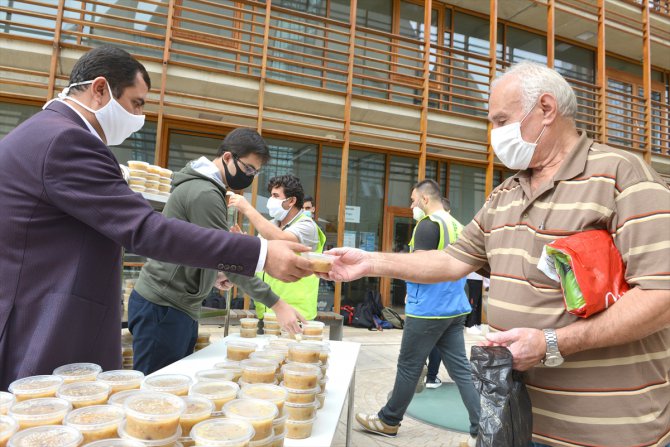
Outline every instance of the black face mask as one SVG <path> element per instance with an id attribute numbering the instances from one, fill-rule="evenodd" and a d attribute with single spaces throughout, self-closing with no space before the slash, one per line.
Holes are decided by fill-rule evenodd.
<path id="1" fill-rule="evenodd" d="M 254 176 L 250 176 L 243 172 L 236 159 L 232 158 L 237 171 L 235 175 L 231 175 L 227 167 L 227 163 L 223 163 L 225 174 L 226 181 L 229 188 L 235 190 L 242 190 L 246 188 L 251 185 L 254 179 Z"/>

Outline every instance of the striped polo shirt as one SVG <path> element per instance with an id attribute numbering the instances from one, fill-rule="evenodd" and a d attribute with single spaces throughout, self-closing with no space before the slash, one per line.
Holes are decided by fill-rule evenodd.
<path id="1" fill-rule="evenodd" d="M 594 143 L 582 133 L 579 142 L 562 163 L 553 181 L 530 193 L 530 171 L 523 171 L 508 179 L 491 193 L 482 209 L 465 228 L 459 240 L 444 250 L 463 262 L 490 270 L 490 286 L 487 316 L 492 330 L 503 331 L 518 327 L 559 328 L 573 323 L 577 317 L 565 311 L 560 285 L 547 277 L 536 267 L 544 245 L 556 239 L 587 230 L 600 229 L 609 230 L 626 266 L 625 277 L 630 286 L 647 290 L 670 289 L 670 190 L 655 172 L 636 155 Z M 526 372 L 526 381 L 533 405 L 534 441 L 553 446 L 664 446 L 670 442 L 670 327 L 641 340 L 617 346 L 580 352 L 566 357 L 564 364 L 553 369 L 539 365 Z"/>

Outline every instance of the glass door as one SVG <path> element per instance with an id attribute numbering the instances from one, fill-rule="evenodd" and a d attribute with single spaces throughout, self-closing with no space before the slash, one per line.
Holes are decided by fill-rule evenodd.
<path id="1" fill-rule="evenodd" d="M 383 245 L 383 251 L 396 253 L 409 252 L 409 244 L 415 224 L 410 207 L 388 207 L 384 217 L 384 225 L 385 227 Z M 392 278 L 383 278 L 381 282 L 381 293 L 384 306 L 391 306 L 395 308 L 404 308 L 406 291 L 406 286 L 405 281 Z"/>

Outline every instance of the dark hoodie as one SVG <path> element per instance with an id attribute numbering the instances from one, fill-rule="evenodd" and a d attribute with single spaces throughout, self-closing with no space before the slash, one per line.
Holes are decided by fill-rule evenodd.
<path id="1" fill-rule="evenodd" d="M 216 281 L 217 271 L 190 267 L 149 259 L 142 269 L 134 290 L 150 302 L 160 305 L 173 307 L 186 313 L 194 319 L 199 319 L 202 301 L 209 295 Z M 227 219 L 228 211 L 225 198 L 226 188 L 216 176 L 209 177 L 204 171 L 193 169 L 190 162 L 184 169 L 174 174 L 172 192 L 162 213 L 167 217 L 175 218 L 209 228 L 214 228 L 228 231 L 229 227 Z M 266 283 L 257 277 L 249 277 L 225 272 L 230 281 L 255 300 L 268 306 L 273 306 L 279 298 Z"/>

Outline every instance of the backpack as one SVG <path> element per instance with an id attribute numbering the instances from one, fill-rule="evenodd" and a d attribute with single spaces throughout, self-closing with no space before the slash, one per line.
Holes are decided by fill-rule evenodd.
<path id="1" fill-rule="evenodd" d="M 374 329 L 378 328 L 378 326 L 375 322 L 374 317 L 380 319 L 382 318 L 381 313 L 382 308 L 381 303 L 381 298 L 379 292 L 371 290 L 369 290 L 363 302 L 355 308 L 352 324 L 352 326 L 361 328 Z"/>
<path id="2" fill-rule="evenodd" d="M 392 309 L 388 307 L 384 307 L 382 310 L 382 315 L 385 320 L 392 324 L 393 327 L 399 329 L 403 329 L 404 325 L 404 321 L 402 317 L 398 313 Z"/>
<path id="3" fill-rule="evenodd" d="M 343 322 L 344 325 L 351 326 L 355 310 L 353 306 L 345 305 L 340 307 L 340 313 L 343 317 L 344 321 Z"/>

